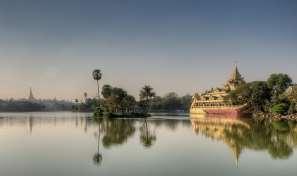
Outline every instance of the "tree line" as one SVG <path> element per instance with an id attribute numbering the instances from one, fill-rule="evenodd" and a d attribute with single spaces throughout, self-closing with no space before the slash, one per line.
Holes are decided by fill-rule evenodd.
<path id="1" fill-rule="evenodd" d="M 95 109 L 100 105 L 104 112 L 111 113 L 127 114 L 136 113 L 142 113 L 146 114 L 150 112 L 182 112 L 188 112 L 189 110 L 192 98 L 189 94 L 181 97 L 177 95 L 177 94 L 173 92 L 169 93 L 164 96 L 157 96 L 154 90 L 150 85 L 146 85 L 140 89 L 139 94 L 139 100 L 136 100 L 136 98 L 123 89 L 118 87 L 114 87 L 110 85 L 104 85 L 101 92 L 102 98 L 98 99 L 94 98 L 88 98 L 85 102 L 80 104 L 79 106 L 80 111 L 91 111 Z"/>
<path id="2" fill-rule="evenodd" d="M 68 111 L 73 109 L 74 103 L 62 100 L 37 100 L 33 101 L 25 100 L 12 100 L 14 99 L 6 100 L 1 100 L 0 98 L 0 112 L 20 112 L 39 111 Z"/>
<path id="3" fill-rule="evenodd" d="M 256 113 L 265 113 L 280 114 L 284 115 L 296 113 L 297 94 L 296 86 L 294 86 L 291 78 L 286 74 L 278 73 L 280 74 L 271 74 L 266 81 L 255 81 L 247 83 L 242 85 L 234 91 L 230 91 L 227 98 L 231 100 L 233 104 L 248 104 L 251 112 Z M 292 91 L 288 92 L 288 87 L 292 87 Z"/>

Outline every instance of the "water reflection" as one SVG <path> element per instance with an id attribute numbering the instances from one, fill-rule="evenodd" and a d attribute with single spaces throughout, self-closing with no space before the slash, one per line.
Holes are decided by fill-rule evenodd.
<path id="1" fill-rule="evenodd" d="M 100 152 L 100 147 L 101 131 L 101 124 L 98 120 L 98 130 L 96 134 L 95 132 L 95 138 L 97 135 L 97 151 L 94 155 L 93 157 L 93 161 L 95 165 L 100 166 L 102 162 L 103 158 L 102 154 Z"/>
<path id="2" fill-rule="evenodd" d="M 24 114 L 21 116 L 15 115 L 0 117 L 0 128 L 11 128 L 16 126 L 24 128 L 26 134 L 33 135 L 36 129 L 41 130 L 46 127 L 48 130 L 53 131 L 57 128 L 66 125 L 68 130 L 75 128 L 94 139 L 94 150 L 90 158 L 96 166 L 101 166 L 104 160 L 106 150 L 114 148 L 119 148 L 127 144 L 130 139 L 136 139 L 143 148 L 148 149 L 152 148 L 164 139 L 160 138 L 161 131 L 169 133 L 178 132 L 182 127 L 192 132 L 194 139 L 203 136 L 209 139 L 215 140 L 223 143 L 230 148 L 237 166 L 238 166 L 242 152 L 246 150 L 259 151 L 267 152 L 274 159 L 287 159 L 292 155 L 294 150 L 297 146 L 297 126 L 296 122 L 290 121 L 276 121 L 272 122 L 266 121 L 253 121 L 245 119 L 215 118 L 216 117 L 206 118 L 176 119 L 163 119 L 159 118 L 153 119 L 100 119 L 95 121 L 89 118 L 88 115 L 81 114 L 57 115 L 41 116 L 38 114 Z M 62 131 L 67 129 L 63 127 Z"/>
<path id="3" fill-rule="evenodd" d="M 143 146 L 147 148 L 151 147 L 156 141 L 157 139 L 155 131 L 152 131 L 150 127 L 150 125 L 147 121 L 147 119 L 142 120 L 144 121 L 141 127 L 140 128 L 140 140 Z"/>
<path id="4" fill-rule="evenodd" d="M 293 152 L 293 148 L 296 148 L 297 144 L 297 127 L 296 122 L 290 121 L 275 121 L 271 122 L 267 121 L 255 121 L 244 119 L 239 119 L 217 118 L 212 117 L 210 118 L 197 118 L 191 119 L 193 129 L 196 134 L 205 136 L 212 139 L 224 142 L 231 150 L 235 158 L 237 166 L 240 155 L 242 151 L 248 149 L 256 151 L 267 151 L 273 159 L 286 159 L 290 157 Z"/>

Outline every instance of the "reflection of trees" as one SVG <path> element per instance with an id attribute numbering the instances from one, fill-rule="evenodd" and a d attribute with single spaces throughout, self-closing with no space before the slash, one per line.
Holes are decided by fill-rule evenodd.
<path id="1" fill-rule="evenodd" d="M 102 154 L 100 152 L 100 143 L 101 133 L 102 119 L 96 119 L 95 121 L 98 125 L 98 130 L 95 134 L 95 135 L 97 138 L 97 151 L 94 155 L 93 157 L 93 161 L 95 165 L 100 166 L 102 162 L 103 158 Z M 86 122 L 87 124 L 87 121 Z"/>
<path id="2" fill-rule="evenodd" d="M 33 116 L 30 115 L 28 120 L 29 122 L 29 131 L 31 135 L 32 133 L 34 124 L 34 120 Z"/>
<path id="3" fill-rule="evenodd" d="M 101 127 L 100 129 L 101 125 L 101 123 L 102 122 L 98 121 L 98 131 L 97 138 L 98 136 L 97 143 L 97 152 L 94 154 L 93 159 L 94 164 L 100 166 L 102 162 L 103 158 L 102 154 L 100 152 L 100 141 Z"/>
<path id="4" fill-rule="evenodd" d="M 140 140 L 143 145 L 143 146 L 148 148 L 152 146 L 156 140 L 156 134 L 150 130 L 148 123 L 146 119 L 144 119 L 144 123 L 143 124 L 140 128 L 139 131 L 140 129 Z"/>
<path id="5" fill-rule="evenodd" d="M 103 146 L 107 148 L 113 146 L 113 145 L 117 145 L 125 143 L 128 139 L 128 138 L 132 136 L 135 132 L 134 120 L 126 119 L 103 119 L 102 124 L 102 130 L 104 134 L 102 140 Z"/>
<path id="6" fill-rule="evenodd" d="M 229 146 L 237 159 L 242 150 L 246 149 L 261 150 L 265 150 L 269 153 L 272 158 L 277 159 L 285 159 L 289 157 L 293 152 L 293 148 L 297 146 L 297 133 L 296 122 L 279 121 L 271 122 L 266 121 L 258 122 L 245 121 L 233 119 L 210 119 L 206 118 L 204 119 L 192 119 L 191 121 L 195 132 L 202 134 L 207 137 L 218 140 L 222 141 Z"/>

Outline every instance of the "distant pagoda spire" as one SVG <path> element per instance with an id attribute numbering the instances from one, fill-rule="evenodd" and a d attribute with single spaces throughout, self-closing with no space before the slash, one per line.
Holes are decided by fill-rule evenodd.
<path id="1" fill-rule="evenodd" d="M 32 90 L 31 86 L 30 89 L 29 98 L 27 99 L 31 100 L 35 100 Z"/>
<path id="2" fill-rule="evenodd" d="M 225 86 L 226 89 L 229 90 L 234 90 L 239 86 L 245 83 L 244 79 L 241 75 L 239 71 L 236 63 L 235 62 L 233 70 L 230 77 Z"/>

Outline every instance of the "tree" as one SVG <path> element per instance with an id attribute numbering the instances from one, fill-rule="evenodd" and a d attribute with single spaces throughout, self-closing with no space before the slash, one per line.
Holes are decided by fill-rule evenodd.
<path id="1" fill-rule="evenodd" d="M 126 95 L 128 96 L 124 97 L 122 104 L 122 109 L 126 111 L 127 112 L 134 112 L 134 108 L 136 104 L 136 101 L 134 97 L 130 95 Z"/>
<path id="2" fill-rule="evenodd" d="M 109 85 L 104 85 L 102 89 L 102 95 L 105 99 L 109 98 L 112 94 L 112 87 Z"/>
<path id="3" fill-rule="evenodd" d="M 101 70 L 97 69 L 95 69 L 92 74 L 94 81 L 95 79 L 97 83 L 98 93 L 98 100 L 100 97 L 100 93 L 99 80 L 101 80 L 102 76 Z"/>
<path id="4" fill-rule="evenodd" d="M 163 106 L 164 110 L 172 112 L 173 111 L 180 110 L 181 106 L 181 101 L 177 94 L 175 92 L 171 92 L 167 94 L 166 94 L 163 99 Z"/>
<path id="5" fill-rule="evenodd" d="M 114 103 L 116 107 L 116 111 L 117 111 L 121 110 L 123 113 L 123 101 L 127 95 L 128 95 L 126 91 L 120 88 L 115 87 L 114 89 L 113 87 L 112 94 L 112 100 Z"/>
<path id="6" fill-rule="evenodd" d="M 134 111 L 136 105 L 136 101 L 135 98 L 131 95 L 128 94 L 124 89 L 110 86 L 111 85 L 104 85 L 102 90 L 102 94 L 104 98 L 104 105 L 106 110 L 110 113 L 121 112 L 122 114 L 131 112 L 135 112 Z"/>
<path id="7" fill-rule="evenodd" d="M 152 87 L 148 85 L 145 85 L 141 90 L 139 95 L 140 97 L 140 101 L 142 101 L 144 105 L 145 111 L 144 109 L 145 113 L 148 113 L 150 111 L 151 103 L 152 98 L 155 97 L 156 93 L 155 95 L 155 92 L 154 92 Z"/>
<path id="8" fill-rule="evenodd" d="M 271 74 L 267 81 L 268 88 L 271 90 L 272 100 L 273 102 L 277 102 L 279 100 L 279 96 L 283 93 L 284 93 L 287 88 L 292 84 L 292 79 L 286 74 L 278 73 L 280 74 Z"/>
<path id="9" fill-rule="evenodd" d="M 182 99 L 180 101 L 181 105 L 181 109 L 187 111 L 190 109 L 191 104 L 192 100 L 192 96 L 190 95 L 186 95 L 184 96 L 183 96 L 179 99 Z"/>
<path id="10" fill-rule="evenodd" d="M 249 103 L 254 111 L 265 111 L 263 112 L 267 111 L 267 105 L 269 104 L 270 98 L 270 92 L 267 83 L 263 81 L 256 81 L 251 83 L 250 84 L 251 94 L 250 98 Z"/>
<path id="11" fill-rule="evenodd" d="M 101 70 L 97 69 L 95 69 L 92 74 L 94 81 L 95 79 L 97 83 L 98 95 L 98 101 L 96 107 L 96 111 L 95 109 L 94 116 L 97 117 L 102 116 L 103 114 L 103 110 L 101 106 L 100 105 L 100 91 L 99 80 L 101 80 L 102 76 Z"/>
<path id="12" fill-rule="evenodd" d="M 271 110 L 273 113 L 285 115 L 288 111 L 289 107 L 288 104 L 284 103 L 280 103 L 273 105 L 271 109 Z"/>

